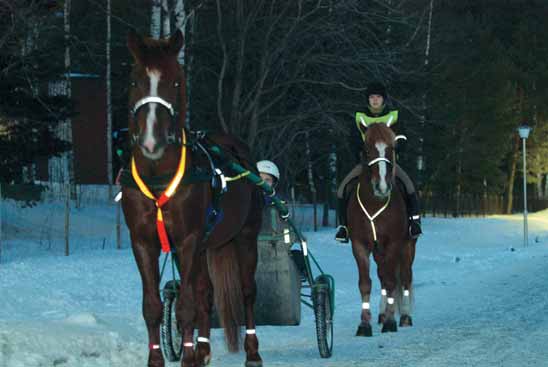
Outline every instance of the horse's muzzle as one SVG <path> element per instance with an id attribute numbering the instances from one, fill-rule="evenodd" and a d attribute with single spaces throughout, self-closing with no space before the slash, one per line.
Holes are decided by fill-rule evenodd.
<path id="1" fill-rule="evenodd" d="M 388 182 L 384 185 L 381 185 L 379 181 L 376 181 L 372 183 L 373 187 L 373 192 L 375 196 L 382 199 L 386 198 L 390 195 L 392 188 L 392 184 Z"/>

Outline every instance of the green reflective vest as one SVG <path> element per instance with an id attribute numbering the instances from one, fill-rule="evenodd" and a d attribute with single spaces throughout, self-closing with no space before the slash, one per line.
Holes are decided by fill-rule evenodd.
<path id="1" fill-rule="evenodd" d="M 360 125 L 367 127 L 375 123 L 384 123 L 386 124 L 390 122 L 391 127 L 397 122 L 398 118 L 398 110 L 393 110 L 384 115 L 374 117 L 370 116 L 363 112 L 356 112 L 356 125 L 361 135 L 363 141 L 365 138 L 365 134 L 364 130 L 360 129 Z"/>

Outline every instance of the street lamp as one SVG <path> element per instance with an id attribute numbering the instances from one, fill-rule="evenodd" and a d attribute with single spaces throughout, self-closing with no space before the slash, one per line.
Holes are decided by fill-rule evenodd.
<path id="1" fill-rule="evenodd" d="M 527 210 L 527 195 L 526 178 L 527 174 L 526 165 L 526 140 L 531 132 L 532 128 L 523 123 L 518 129 L 519 135 L 522 140 L 522 145 L 523 167 L 523 191 L 524 209 L 523 213 L 524 219 L 524 246 L 528 246 L 528 239 Z"/>

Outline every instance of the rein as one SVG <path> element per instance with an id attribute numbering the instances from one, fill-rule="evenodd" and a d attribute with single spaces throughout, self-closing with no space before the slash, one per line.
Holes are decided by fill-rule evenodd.
<path id="1" fill-rule="evenodd" d="M 169 253 L 171 248 L 164 221 L 163 219 L 162 208 L 169 200 L 175 192 L 183 178 L 186 170 L 186 137 L 185 130 L 182 128 L 182 137 L 181 158 L 175 175 L 169 184 L 166 190 L 161 194 L 159 198 L 156 198 L 143 181 L 139 175 L 135 161 L 136 160 L 132 157 L 131 163 L 131 173 L 141 192 L 148 198 L 154 201 L 157 208 L 157 217 L 156 226 L 162 249 L 162 252 Z"/>

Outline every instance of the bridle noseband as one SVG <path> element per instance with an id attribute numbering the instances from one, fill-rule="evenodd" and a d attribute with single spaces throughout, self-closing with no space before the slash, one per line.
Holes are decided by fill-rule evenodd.
<path id="1" fill-rule="evenodd" d="M 162 98 L 157 96 L 146 96 L 137 101 L 131 110 L 133 120 L 136 121 L 137 115 L 141 108 L 147 105 L 152 103 L 156 103 L 164 107 L 168 112 L 171 118 L 171 124 L 167 138 L 167 143 L 169 144 L 182 145 L 182 140 L 180 131 L 176 127 L 176 123 L 178 114 L 173 105 Z M 136 145 L 139 141 L 139 134 L 135 133 L 131 135 L 131 145 Z"/>
<path id="2" fill-rule="evenodd" d="M 160 97 L 154 96 L 147 96 L 137 101 L 132 110 L 134 118 L 140 108 L 147 104 L 152 103 L 157 103 L 165 107 L 169 112 L 172 117 L 174 117 L 175 113 L 174 109 L 171 104 Z"/>
<path id="3" fill-rule="evenodd" d="M 389 164 L 393 164 L 392 163 L 389 159 L 381 157 L 378 157 L 368 162 L 367 164 L 369 167 L 384 161 L 385 162 Z"/>

